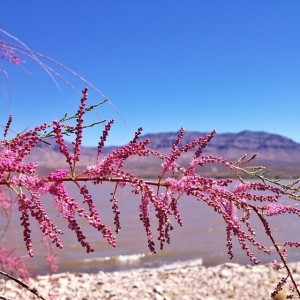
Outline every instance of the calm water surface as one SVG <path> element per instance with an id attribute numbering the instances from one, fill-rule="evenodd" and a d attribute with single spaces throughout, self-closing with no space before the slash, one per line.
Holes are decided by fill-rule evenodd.
<path id="1" fill-rule="evenodd" d="M 166 245 L 163 251 L 159 251 L 159 243 L 157 243 L 157 254 L 151 254 L 147 247 L 147 240 L 144 228 L 139 220 L 138 213 L 139 198 L 131 192 L 129 188 L 119 189 L 118 196 L 121 214 L 120 214 L 122 230 L 117 236 L 117 247 L 113 248 L 104 240 L 99 232 L 83 221 L 81 225 L 83 231 L 95 252 L 87 254 L 77 241 L 75 234 L 67 229 L 65 220 L 59 217 L 51 199 L 45 197 L 44 202 L 47 211 L 58 226 L 65 232 L 62 238 L 64 249 L 56 251 L 60 256 L 60 271 L 83 272 L 113 271 L 141 267 L 146 268 L 178 263 L 189 260 L 202 260 L 204 265 L 210 266 L 229 261 L 226 245 L 226 233 L 223 219 L 213 212 L 211 208 L 191 197 L 181 197 L 180 210 L 182 215 L 184 226 L 180 227 L 174 222 L 175 228 L 172 232 L 171 245 Z M 104 223 L 113 228 L 113 216 L 111 208 L 110 195 L 114 185 L 104 184 L 100 186 L 91 186 L 90 190 Z M 271 223 L 275 236 L 282 240 L 299 240 L 299 218 L 290 216 L 286 217 L 274 217 Z M 48 272 L 42 255 L 45 251 L 41 242 L 42 237 L 37 224 L 32 220 L 33 242 L 35 257 L 29 261 L 35 274 L 44 274 Z M 17 252 L 26 254 L 18 218 L 15 216 L 11 221 L 10 227 L 4 238 L 6 241 L 19 244 Z M 234 246 L 235 257 L 232 262 L 247 264 L 249 260 L 236 242 Z M 254 249 L 252 250 L 263 263 L 271 262 L 274 257 L 259 253 Z M 257 238 L 267 245 L 271 245 L 261 228 L 257 227 Z M 289 261 L 299 261 L 299 250 L 289 250 Z M 155 235 L 157 224 L 153 218 L 153 231 Z M 1 223 L 1 230 L 5 229 L 3 217 Z M 252 220 L 257 224 L 258 220 Z"/>

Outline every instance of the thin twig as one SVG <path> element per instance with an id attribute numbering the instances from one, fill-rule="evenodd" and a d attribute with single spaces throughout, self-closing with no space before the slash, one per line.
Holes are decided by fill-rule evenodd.
<path id="1" fill-rule="evenodd" d="M 296 291 L 300 299 L 300 292 L 294 278 L 292 273 L 284 257 L 271 233 L 272 232 L 266 232 L 278 254 L 288 274 L 288 276 L 291 280 Z M 267 222 L 266 220 L 258 210 L 255 206 L 252 206 L 253 211 L 256 213 L 265 228 L 265 222 Z M 268 227 L 268 224 L 267 225 Z"/>
<path id="2" fill-rule="evenodd" d="M 42 296 L 41 296 L 35 288 L 32 288 L 28 285 L 15 277 L 13 277 L 13 276 L 6 273 L 0 270 L 0 274 L 14 281 L 23 287 L 36 296 L 40 299 L 45 300 L 47 300 Z M 7 298 L 2 298 L 5 299 Z"/>
<path id="3" fill-rule="evenodd" d="M 10 298 L 3 296 L 0 295 L 0 299 L 5 300 L 15 300 L 12 298 Z"/>

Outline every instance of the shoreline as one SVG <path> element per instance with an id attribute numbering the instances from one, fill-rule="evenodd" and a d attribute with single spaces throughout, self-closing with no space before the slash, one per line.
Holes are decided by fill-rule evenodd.
<path id="1" fill-rule="evenodd" d="M 254 266 L 227 263 L 211 267 L 206 267 L 199 263 L 173 268 L 159 268 L 112 272 L 100 272 L 95 274 L 81 273 L 62 273 L 39 276 L 30 279 L 30 286 L 35 288 L 46 299 L 77 300 L 94 300 L 103 299 L 126 300 L 141 299 L 170 300 L 174 299 L 193 300 L 241 299 L 246 300 L 254 299 L 269 300 L 278 282 L 285 275 L 284 270 L 276 271 L 271 264 Z M 12 299 L 38 299 L 34 295 L 20 287 L 14 282 L 0 279 L 0 295 Z M 296 282 L 300 282 L 300 262 L 289 264 L 295 276 Z"/>

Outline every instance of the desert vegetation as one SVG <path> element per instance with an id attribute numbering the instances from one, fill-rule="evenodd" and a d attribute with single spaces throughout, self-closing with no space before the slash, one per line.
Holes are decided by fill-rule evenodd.
<path id="1" fill-rule="evenodd" d="M 300 210 L 297 206 L 299 199 L 299 179 L 286 183 L 270 178 L 264 166 L 255 165 L 255 155 L 244 156 L 231 160 L 215 155 L 206 155 L 202 152 L 216 135 L 215 131 L 195 139 L 187 143 L 182 143 L 185 131 L 181 128 L 168 154 L 151 149 L 149 139 L 141 139 L 142 128 L 138 128 L 131 141 L 107 154 L 102 153 L 107 138 L 115 120 L 108 121 L 100 131 L 97 152 L 93 163 L 79 169 L 77 167 L 80 161 L 83 134 L 89 127 L 102 126 L 103 121 L 86 125 L 85 116 L 104 102 L 88 104 L 88 88 L 94 88 L 83 79 L 83 84 L 88 87 L 83 88 L 77 111 L 46 124 L 42 124 L 12 136 L 13 116 L 7 118 L 0 144 L 0 200 L 1 214 L 10 222 L 12 207 L 17 207 L 17 217 L 20 221 L 20 230 L 23 234 L 23 241 L 29 256 L 34 256 L 35 250 L 32 244 L 32 220 L 37 221 L 45 242 L 49 247 L 47 258 L 53 270 L 57 269 L 55 257 L 51 251 L 52 246 L 64 251 L 60 236 L 63 232 L 48 215 L 43 203 L 44 195 L 50 195 L 60 217 L 65 219 L 68 225 L 68 230 L 77 237 L 78 242 L 86 252 L 94 252 L 93 247 L 80 226 L 81 219 L 100 232 L 103 238 L 113 247 L 117 247 L 117 234 L 122 228 L 118 198 L 118 190 L 128 186 L 136 197 L 140 221 L 143 225 L 149 249 L 154 253 L 159 249 L 163 249 L 165 244 L 172 242 L 172 233 L 174 221 L 184 227 L 178 205 L 182 196 L 186 195 L 206 204 L 223 219 L 229 259 L 234 258 L 233 240 L 236 240 L 253 265 L 260 264 L 260 258 L 253 255 L 253 247 L 259 249 L 262 255 L 272 256 L 275 270 L 285 270 L 285 275 L 274 287 L 273 298 L 287 285 L 289 290 L 287 298 L 300 297 L 300 291 L 288 263 L 288 252 L 290 247 L 299 247 L 300 243 L 295 234 L 295 240 L 279 241 L 275 239 L 269 220 L 279 215 L 283 215 L 287 218 L 300 215 Z M 42 60 L 47 58 L 30 49 L 1 29 L 0 50 L 2 59 L 1 72 L 5 74 L 5 63 L 22 64 L 24 56 L 37 62 L 53 77 L 57 76 L 57 72 L 47 66 Z M 1 274 L 25 287 L 38 297 L 43 299 L 39 291 L 31 288 L 26 282 L 29 275 L 27 265 L 30 260 L 15 256 L 13 250 L 1 244 L 0 254 Z M 65 164 L 49 174 L 40 174 L 38 170 L 39 162 L 27 162 L 33 150 L 40 143 L 46 143 L 49 136 L 56 145 Z M 114 228 L 110 228 L 102 222 L 101 213 L 97 208 L 86 183 L 92 183 L 100 189 L 103 183 L 111 183 L 111 208 L 114 214 Z M 137 176 L 126 169 L 126 162 L 133 157 L 148 159 L 156 158 L 160 163 L 160 169 L 156 176 L 157 180 L 150 180 Z M 202 174 L 201 169 L 210 164 L 220 164 L 233 175 L 229 178 L 216 179 Z M 273 247 L 271 248 L 261 243 L 256 237 L 256 230 L 264 231 Z M 68 192 L 70 182 L 79 191 L 81 198 L 75 198 Z M 188 165 L 183 166 L 180 162 L 180 158 L 187 153 L 191 153 Z M 253 228 L 252 218 L 260 219 L 260 228 Z M 65 139 L 66 135 L 74 137 L 72 144 L 67 144 Z M 232 188 L 233 178 L 239 179 L 239 184 Z M 282 198 L 288 198 L 290 203 L 283 202 Z M 256 180 L 244 180 L 246 176 Z M 8 42 L 7 38 L 13 38 L 13 42 Z M 150 218 L 155 215 L 156 223 Z M 157 238 L 152 232 L 158 232 Z"/>

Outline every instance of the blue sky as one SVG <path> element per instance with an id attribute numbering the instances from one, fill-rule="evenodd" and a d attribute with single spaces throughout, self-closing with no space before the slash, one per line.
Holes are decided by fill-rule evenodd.
<path id="1" fill-rule="evenodd" d="M 238 132 L 246 129 L 267 131 L 284 135 L 300 142 L 300 1 L 294 1 L 199 0 L 185 1 L 139 1 L 135 0 L 95 1 L 64 1 L 32 0 L 28 1 L 2 0 L 0 27 L 22 40 L 32 49 L 58 60 L 82 75 L 101 90 L 121 112 L 133 131 L 141 125 L 144 129 L 144 133 L 176 131 L 183 126 L 186 130 L 228 132 Z M 28 60 L 24 66 L 9 66 L 2 61 L 9 74 L 9 83 L 1 76 L 0 96 L 2 108 L 0 112 L 1 123 L 5 125 L 8 113 L 14 114 L 14 130 L 21 131 L 45 121 L 49 122 L 62 116 L 66 112 L 75 112 L 80 97 L 61 81 L 61 93 L 41 68 Z M 124 144 L 131 139 L 132 134 L 124 122 L 110 105 L 105 105 L 87 119 L 91 122 L 104 118 L 117 120 L 108 144 Z M 96 145 L 102 128 L 86 132 L 85 145 Z M 57 69 L 80 90 L 86 85 L 61 70 Z M 90 103 L 98 102 L 102 97 L 90 90 Z"/>

